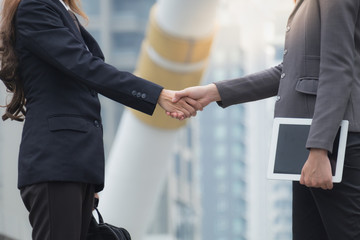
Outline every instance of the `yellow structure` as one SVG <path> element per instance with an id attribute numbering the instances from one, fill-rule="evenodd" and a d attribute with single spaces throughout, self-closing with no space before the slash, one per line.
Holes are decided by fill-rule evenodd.
<path id="1" fill-rule="evenodd" d="M 209 56 L 214 34 L 206 38 L 198 39 L 179 37 L 170 34 L 162 30 L 155 19 L 156 11 L 156 4 L 151 12 L 147 36 L 143 43 L 142 48 L 137 67 L 136 74 L 141 77 L 163 86 L 167 89 L 176 90 L 180 90 L 192 86 L 199 85 L 204 71 L 206 67 L 206 62 Z M 185 125 L 187 121 L 180 121 L 170 118 L 164 114 L 163 110 L 157 107 L 152 117 L 132 109 L 132 112 L 142 121 L 154 127 L 166 129 L 175 129 Z M 154 60 L 158 58 L 165 64 L 159 64 Z M 173 68 L 170 66 L 177 66 Z"/>

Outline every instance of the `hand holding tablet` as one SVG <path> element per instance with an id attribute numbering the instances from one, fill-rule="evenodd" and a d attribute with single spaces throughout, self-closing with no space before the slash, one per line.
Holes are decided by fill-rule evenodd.
<path id="1" fill-rule="evenodd" d="M 305 147 L 312 119 L 294 118 L 275 118 L 274 120 L 270 152 L 268 171 L 268 179 L 279 179 L 296 181 L 300 181 L 301 171 L 309 155 L 309 150 Z M 339 127 L 339 131 L 334 143 L 333 151 L 329 158 L 331 162 L 333 177 L 333 182 L 341 182 L 342 177 L 348 129 L 348 121 L 344 119 Z"/>

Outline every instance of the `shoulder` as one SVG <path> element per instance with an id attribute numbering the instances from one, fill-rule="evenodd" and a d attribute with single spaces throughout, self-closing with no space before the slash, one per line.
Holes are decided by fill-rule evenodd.
<path id="1" fill-rule="evenodd" d="M 60 2 L 59 0 L 21 0 L 19 6 L 19 8 L 24 7 L 25 5 L 25 7 L 33 5 L 37 6 L 42 5 L 57 5 L 57 2 L 61 3 Z"/>
<path id="2" fill-rule="evenodd" d="M 58 0 L 21 0 L 19 5 L 18 8 L 18 12 L 23 13 L 21 12 L 28 11 L 34 11 L 44 9 L 51 9 L 55 11 L 60 11 L 61 7 L 63 7 L 60 1 Z"/>
<path id="3" fill-rule="evenodd" d="M 59 0 L 21 0 L 17 10 L 16 17 L 16 21 L 18 25 L 22 23 L 23 24 L 27 25 L 29 22 L 38 23 L 38 21 L 45 20 L 54 21 L 50 19 L 58 18 L 62 18 L 65 14 L 66 10 L 62 4 Z"/>
<path id="4" fill-rule="evenodd" d="M 319 1 L 319 5 L 321 10 L 332 9 L 337 11 L 341 11 L 345 10 L 350 11 L 355 11 L 359 10 L 360 4 L 360 0 L 343 0 L 339 1 L 333 0 L 317 0 Z"/>

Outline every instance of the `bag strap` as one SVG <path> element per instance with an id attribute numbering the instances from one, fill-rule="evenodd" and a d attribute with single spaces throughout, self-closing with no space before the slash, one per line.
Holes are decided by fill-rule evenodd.
<path id="1" fill-rule="evenodd" d="M 98 207 L 93 208 L 95 209 L 98 215 L 99 223 L 100 224 L 104 224 L 104 222 L 102 216 L 97 208 Z"/>

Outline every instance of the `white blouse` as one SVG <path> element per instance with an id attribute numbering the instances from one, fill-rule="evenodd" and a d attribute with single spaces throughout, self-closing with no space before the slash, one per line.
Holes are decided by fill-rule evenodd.
<path id="1" fill-rule="evenodd" d="M 64 6 L 68 12 L 70 10 L 69 6 L 65 4 L 66 3 L 62 0 L 59 0 Z"/>

